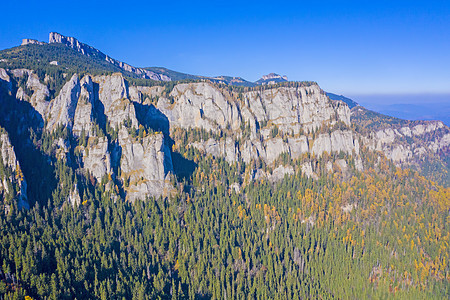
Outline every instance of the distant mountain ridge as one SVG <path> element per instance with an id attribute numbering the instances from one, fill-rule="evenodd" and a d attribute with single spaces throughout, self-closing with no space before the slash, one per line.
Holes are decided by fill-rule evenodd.
<path id="1" fill-rule="evenodd" d="M 356 106 L 358 106 L 358 103 L 353 100 L 342 95 L 339 95 L 327 92 L 327 96 L 332 100 L 336 100 L 345 102 L 349 107 L 351 109 Z"/>
<path id="2" fill-rule="evenodd" d="M 65 36 L 56 32 L 50 32 L 49 37 L 49 44 L 61 44 L 66 46 L 75 50 L 83 55 L 105 61 L 111 64 L 124 72 L 130 73 L 135 75 L 134 77 L 145 79 L 149 79 L 157 81 L 201 80 L 206 79 L 216 83 L 231 85 L 251 87 L 259 85 L 268 85 L 288 81 L 287 76 L 283 76 L 273 73 L 262 76 L 259 80 L 252 82 L 246 80 L 240 77 L 232 76 L 218 76 L 212 77 L 188 74 L 172 70 L 162 67 L 149 67 L 141 68 L 132 66 L 128 64 L 112 58 L 95 48 L 79 41 L 76 38 Z M 30 45 L 46 45 L 47 43 L 33 39 L 23 38 L 21 46 Z"/>
<path id="3" fill-rule="evenodd" d="M 93 47 L 86 44 L 80 42 L 76 39 L 72 37 L 67 37 L 55 32 L 51 32 L 49 35 L 49 44 L 58 43 L 63 44 L 87 56 L 93 56 L 104 60 L 116 66 L 125 71 L 135 74 L 141 78 L 156 80 L 161 81 L 169 81 L 172 79 L 165 75 L 160 74 L 141 68 L 134 67 L 130 65 L 112 58 Z"/>
<path id="4" fill-rule="evenodd" d="M 10 58 L 18 59 L 28 56 L 30 62 L 29 51 L 33 52 L 40 51 L 39 56 L 49 57 L 48 64 L 55 65 L 54 70 L 58 66 L 59 70 L 70 69 L 74 67 L 74 72 L 79 73 L 85 69 L 86 72 L 93 73 L 93 69 L 97 69 L 101 72 L 120 72 L 133 78 L 166 82 L 171 81 L 201 81 L 205 80 L 210 82 L 235 86 L 250 87 L 255 87 L 261 85 L 270 85 L 288 82 L 288 78 L 275 73 L 271 73 L 264 75 L 258 80 L 254 82 L 248 81 L 241 77 L 231 76 L 218 76 L 212 77 L 190 74 L 179 72 L 162 67 L 152 67 L 138 68 L 114 59 L 95 48 L 79 41 L 76 38 L 65 36 L 56 32 L 49 33 L 49 43 L 47 43 L 27 38 L 23 39 L 21 46 L 1 51 L 0 52 L 0 67 L 9 68 L 18 68 L 18 67 L 34 69 L 26 65 L 26 61 L 19 64 L 11 64 Z M 345 102 L 351 109 L 359 105 L 358 103 L 345 96 L 327 92 L 327 96 L 332 100 Z M 66 50 L 63 56 L 55 55 L 65 51 L 64 48 L 71 49 L 80 55 L 76 57 L 75 53 Z M 43 63 L 40 59 L 36 60 L 31 59 L 35 65 L 37 62 L 41 67 Z M 399 113 L 395 114 L 378 110 L 380 112 L 403 117 Z M 440 120 L 444 120 L 448 123 L 447 119 L 441 117 Z M 51 69 L 53 66 L 47 66 L 46 69 Z M 56 49 L 55 46 L 61 46 Z"/>
<path id="5" fill-rule="evenodd" d="M 270 74 L 262 76 L 263 77 L 255 82 L 255 83 L 259 85 L 273 84 L 281 82 L 287 82 L 288 80 L 287 76 L 282 76 L 274 73 L 270 73 Z"/>

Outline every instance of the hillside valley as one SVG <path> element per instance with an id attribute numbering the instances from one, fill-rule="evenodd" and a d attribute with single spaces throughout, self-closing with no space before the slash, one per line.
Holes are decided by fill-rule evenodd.
<path id="1" fill-rule="evenodd" d="M 21 46 L 0 51 L 0 146 L 1 150 L 0 189 L 0 221 L 2 233 L 0 251 L 0 294 L 5 297 L 64 298 L 137 298 L 222 299 L 227 298 L 284 299 L 325 298 L 444 298 L 450 296 L 448 253 L 450 206 L 450 128 L 440 121 L 409 121 L 376 113 L 345 97 L 325 92 L 315 81 L 294 82 L 272 72 L 255 82 L 228 76 L 207 77 L 185 74 L 159 67 L 140 68 L 115 60 L 102 52 L 73 38 L 52 32 L 47 43 L 25 39 Z"/>

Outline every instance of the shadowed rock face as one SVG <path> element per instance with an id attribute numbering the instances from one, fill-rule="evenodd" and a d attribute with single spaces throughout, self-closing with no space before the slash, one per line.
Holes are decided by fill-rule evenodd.
<path id="1" fill-rule="evenodd" d="M 10 184 L 8 183 L 13 181 L 17 183 L 18 187 L 18 194 L 17 196 L 19 209 L 23 207 L 29 209 L 29 204 L 27 194 L 27 184 L 26 180 L 23 175 L 20 165 L 15 153 L 14 148 L 11 144 L 8 134 L 4 130 L 3 128 L 0 128 L 0 158 L 2 161 L 3 166 L 9 168 L 13 172 L 12 176 L 8 178 L 5 174 L 2 179 L 0 177 L 0 194 L 9 193 L 14 193 L 14 191 L 9 188 Z"/>

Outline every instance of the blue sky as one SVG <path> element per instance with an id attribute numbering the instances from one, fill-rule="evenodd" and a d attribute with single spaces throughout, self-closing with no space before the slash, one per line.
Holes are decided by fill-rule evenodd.
<path id="1" fill-rule="evenodd" d="M 324 90 L 347 95 L 382 94 L 450 94 L 450 1 L 292 1 L 156 1 L 130 1 L 125 2 L 105 1 L 6 1 L 2 4 L 2 25 L 0 29 L 0 49 L 9 48 L 19 44 L 24 37 L 47 41 L 49 31 L 56 31 L 74 37 L 97 48 L 115 58 L 137 66 L 161 66 L 187 73 L 211 76 L 220 75 L 240 76 L 251 81 L 257 80 L 261 75 L 273 72 L 288 76 L 290 80 L 315 80 Z"/>

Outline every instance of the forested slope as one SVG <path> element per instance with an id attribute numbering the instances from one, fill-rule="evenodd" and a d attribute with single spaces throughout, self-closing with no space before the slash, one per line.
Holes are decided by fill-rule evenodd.
<path id="1" fill-rule="evenodd" d="M 107 63 L 60 44 L 32 45 L 5 50 L 0 52 L 0 147 L 0 298 L 71 299 L 250 299 L 360 298 L 443 299 L 450 297 L 449 243 L 450 191 L 448 184 L 450 129 L 439 122 L 411 122 L 380 115 L 356 105 L 351 111 L 345 102 L 330 100 L 316 82 L 282 82 L 260 86 L 237 86 L 226 84 L 227 80 L 242 80 L 231 76 L 219 81 L 191 77 L 165 69 L 160 70 L 189 80 L 162 82 L 136 77 Z"/>

